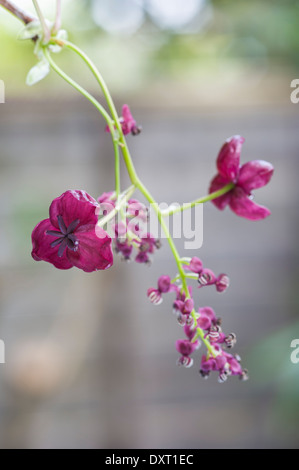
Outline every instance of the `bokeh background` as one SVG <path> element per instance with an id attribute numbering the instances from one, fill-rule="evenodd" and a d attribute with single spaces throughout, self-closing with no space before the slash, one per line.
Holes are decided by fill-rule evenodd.
<path id="1" fill-rule="evenodd" d="M 123 263 L 116 256 L 114 265 L 109 271 L 86 274 L 75 269 L 64 272 L 31 259 L 31 232 L 36 223 L 47 216 L 49 203 L 67 189 L 84 189 L 95 197 L 113 188 L 113 152 L 101 118 L 93 107 L 53 74 L 31 89 L 25 85 L 26 74 L 36 61 L 30 43 L 15 40 L 22 25 L 6 11 L 0 9 L 1 77 L 5 84 L 6 103 L 0 105 L 0 290 L 0 338 L 5 342 L 6 364 L 0 364 L 0 448 L 297 448 L 299 443 L 299 365 L 290 363 L 291 341 L 299 337 L 298 298 L 298 106 L 290 101 L 291 81 L 299 76 L 299 3 L 295 0 L 255 0 L 239 2 L 232 0 L 123 0 L 63 1 L 63 24 L 74 41 L 85 50 L 98 65 L 110 87 L 119 110 L 126 101 L 144 130 L 140 136 L 128 138 L 138 173 L 159 201 L 183 203 L 205 194 L 215 171 L 215 159 L 224 139 L 236 133 L 246 137 L 241 160 L 264 159 L 274 163 L 275 173 L 271 184 L 257 192 L 256 201 L 271 208 L 271 218 L 255 223 L 239 218 L 227 210 L 221 213 L 211 204 L 204 206 L 204 245 L 198 252 L 184 252 L 184 240 L 177 241 L 182 253 L 201 257 L 212 270 L 229 274 L 232 287 L 221 296 L 211 288 L 196 293 L 198 305 L 211 305 L 223 319 L 225 331 L 234 331 L 238 338 L 237 351 L 250 371 L 251 381 L 243 383 L 233 378 L 221 386 L 214 375 L 205 382 L 198 374 L 200 353 L 190 370 L 176 367 L 175 339 L 184 337 L 172 314 L 171 295 L 157 308 L 147 301 L 146 291 L 161 274 L 175 274 L 175 265 L 165 241 L 150 266 Z M 71 53 L 63 52 L 56 61 L 103 101 L 90 72 Z M 48 18 L 54 18 L 54 0 L 39 1 Z M 30 0 L 18 3 L 33 12 Z"/>

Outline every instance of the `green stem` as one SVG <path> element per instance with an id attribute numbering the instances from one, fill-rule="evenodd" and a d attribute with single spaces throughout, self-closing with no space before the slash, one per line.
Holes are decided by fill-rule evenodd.
<path id="1" fill-rule="evenodd" d="M 229 183 L 219 190 L 209 194 L 209 195 L 200 198 L 188 203 L 186 203 L 181 206 L 174 207 L 172 210 L 171 206 L 168 210 L 162 211 L 162 216 L 167 216 L 172 215 L 178 212 L 181 212 L 187 209 L 189 209 L 199 204 L 201 204 L 210 201 L 219 197 L 225 194 L 230 191 L 235 187 L 234 183 Z"/>
<path id="2" fill-rule="evenodd" d="M 124 159 L 130 179 L 133 184 L 136 184 L 139 178 L 134 167 L 126 141 L 124 137 L 118 115 L 113 101 L 111 95 L 105 82 L 102 76 L 99 71 L 95 65 L 86 54 L 82 50 L 72 43 L 68 41 L 63 41 L 63 44 L 69 49 L 76 53 L 80 57 L 82 58 L 85 63 L 89 68 L 95 77 L 101 88 L 104 96 L 106 100 L 108 106 L 116 128 L 119 133 L 119 143 L 122 149 Z M 62 42 L 60 40 L 60 45 Z"/>
<path id="3" fill-rule="evenodd" d="M 43 29 L 44 38 L 44 43 L 46 44 L 49 42 L 51 35 L 50 31 L 44 17 L 37 1 L 38 0 L 33 0 L 33 3 L 37 14 Z"/>
<path id="4" fill-rule="evenodd" d="M 54 34 L 54 35 L 60 30 L 61 26 L 61 0 L 56 0 L 56 13 L 54 26 L 52 30 L 52 34 Z"/>
<path id="5" fill-rule="evenodd" d="M 115 157 L 115 190 L 117 199 L 119 198 L 120 190 L 120 165 L 119 150 L 119 146 L 117 141 L 113 140 L 114 151 Z"/>
<path id="6" fill-rule="evenodd" d="M 55 62 L 52 58 L 47 48 L 44 48 L 44 52 L 45 56 L 49 63 L 52 69 L 62 78 L 80 93 L 88 100 L 92 103 L 105 119 L 108 125 L 113 139 L 114 131 L 113 126 L 113 122 L 110 116 L 100 103 L 89 93 L 82 87 L 64 72 Z"/>
<path id="7" fill-rule="evenodd" d="M 115 156 L 115 190 L 118 198 L 120 191 L 120 182 L 119 145 L 119 141 L 115 138 L 114 124 L 110 116 L 100 103 L 89 93 L 63 71 L 60 68 L 54 61 L 51 56 L 47 48 L 44 48 L 45 55 L 51 66 L 55 72 L 93 104 L 96 108 L 102 115 L 105 119 L 108 125 L 113 143 L 114 152 Z"/>

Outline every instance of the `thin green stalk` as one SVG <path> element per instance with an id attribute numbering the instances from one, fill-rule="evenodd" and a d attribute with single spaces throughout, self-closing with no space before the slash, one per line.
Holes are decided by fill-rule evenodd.
<path id="1" fill-rule="evenodd" d="M 113 138 L 114 131 L 113 126 L 113 122 L 110 116 L 100 103 L 89 93 L 82 87 L 64 72 L 55 62 L 52 58 L 47 48 L 44 48 L 44 52 L 45 56 L 49 63 L 52 69 L 62 78 L 80 93 L 88 100 L 92 103 L 105 119 L 108 125 Z"/>
<path id="2" fill-rule="evenodd" d="M 56 0 L 56 13 L 54 26 L 52 30 L 52 34 L 55 34 L 60 30 L 61 26 L 61 6 L 62 0 Z"/>
<path id="3" fill-rule="evenodd" d="M 114 152 L 115 156 L 115 190 L 117 199 L 119 198 L 120 192 L 120 164 L 119 151 L 119 147 L 118 142 L 113 139 Z"/>
<path id="4" fill-rule="evenodd" d="M 114 124 L 119 133 L 119 143 L 121 147 L 124 159 L 130 179 L 133 184 L 136 184 L 138 180 L 138 176 L 134 167 L 126 141 L 124 137 L 117 112 L 113 101 L 107 86 L 102 76 L 99 71 L 95 65 L 86 54 L 82 50 L 72 43 L 68 41 L 59 41 L 59 45 L 63 45 L 77 54 L 85 63 L 89 68 L 95 77 L 101 88 L 114 121 Z"/>
<path id="5" fill-rule="evenodd" d="M 44 48 L 45 55 L 50 64 L 53 69 L 58 74 L 68 83 L 92 103 L 105 119 L 108 125 L 112 138 L 115 157 L 115 188 L 117 196 L 118 197 L 120 193 L 120 174 L 119 151 L 119 146 L 118 141 L 119 140 L 115 139 L 114 124 L 110 116 L 100 103 L 89 93 L 63 71 L 60 68 L 54 61 L 51 56 L 47 48 Z"/>
<path id="6" fill-rule="evenodd" d="M 33 0 L 33 3 L 37 14 L 43 29 L 44 37 L 43 36 L 44 42 L 46 45 L 49 41 L 51 36 L 51 33 L 38 3 L 37 0 Z"/>
<path id="7" fill-rule="evenodd" d="M 162 211 L 162 215 L 165 216 L 173 215 L 173 214 L 184 211 L 184 210 L 189 209 L 199 204 L 201 204 L 210 201 L 219 197 L 225 194 L 234 188 L 234 183 L 229 183 L 222 188 L 221 189 L 209 194 L 209 195 L 202 197 L 191 202 L 183 204 L 182 206 L 177 206 L 172 209 L 171 208 L 171 207 L 167 210 Z"/>

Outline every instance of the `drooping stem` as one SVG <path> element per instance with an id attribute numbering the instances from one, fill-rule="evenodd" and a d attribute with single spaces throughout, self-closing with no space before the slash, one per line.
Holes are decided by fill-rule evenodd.
<path id="1" fill-rule="evenodd" d="M 234 183 L 229 183 L 219 190 L 209 194 L 209 195 L 200 198 L 188 203 L 186 203 L 180 206 L 178 206 L 171 208 L 171 206 L 166 210 L 162 211 L 162 216 L 167 216 L 172 215 L 176 213 L 181 212 L 187 209 L 190 209 L 195 206 L 210 201 L 219 197 L 225 194 L 230 191 L 235 187 Z"/>
<path id="2" fill-rule="evenodd" d="M 119 198 L 120 190 L 120 163 L 119 150 L 119 146 L 117 141 L 113 140 L 114 149 L 115 157 L 115 190 L 117 199 Z"/>
<path id="3" fill-rule="evenodd" d="M 109 128 L 113 143 L 114 152 L 115 156 L 115 188 L 117 197 L 119 196 L 120 190 L 120 180 L 119 145 L 118 140 L 115 136 L 114 124 L 110 116 L 100 103 L 89 93 L 82 87 L 64 72 L 55 62 L 52 58 L 47 48 L 44 48 L 44 52 L 47 59 L 50 65 L 55 72 L 80 93 L 93 104 L 96 108 L 102 115 L 106 121 Z"/>
<path id="4" fill-rule="evenodd" d="M 70 77 L 58 66 L 52 58 L 47 48 L 44 49 L 45 56 L 49 62 L 50 65 L 55 72 L 68 83 L 80 93 L 95 106 L 98 111 L 102 114 L 108 125 L 112 136 L 114 135 L 113 122 L 111 118 L 107 112 L 101 104 L 88 92 Z"/>
<path id="5" fill-rule="evenodd" d="M 33 3 L 39 19 L 43 29 L 44 37 L 43 35 L 43 40 L 44 44 L 47 44 L 49 42 L 51 35 L 50 29 L 49 28 L 44 17 L 40 8 L 37 0 L 33 0 Z"/>
<path id="6" fill-rule="evenodd" d="M 93 74 L 100 86 L 110 111 L 112 117 L 114 121 L 114 125 L 117 130 L 119 134 L 119 144 L 121 147 L 124 159 L 130 179 L 131 179 L 132 184 L 137 184 L 139 179 L 135 170 L 126 141 L 124 137 L 117 112 L 115 106 L 108 88 L 102 76 L 99 71 L 95 65 L 91 60 L 82 50 L 72 43 L 68 41 L 59 41 L 59 45 L 63 45 L 77 54 L 85 63 L 89 68 Z"/>
<path id="7" fill-rule="evenodd" d="M 61 26 L 61 0 L 56 0 L 56 13 L 55 22 L 52 31 L 53 34 L 55 34 L 60 30 Z"/>

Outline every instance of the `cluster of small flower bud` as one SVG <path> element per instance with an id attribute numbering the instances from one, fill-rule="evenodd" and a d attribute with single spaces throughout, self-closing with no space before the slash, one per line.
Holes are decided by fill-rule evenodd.
<path id="1" fill-rule="evenodd" d="M 204 342 L 207 347 L 207 353 L 202 356 L 199 371 L 203 378 L 207 378 L 211 371 L 218 371 L 218 381 L 221 383 L 225 382 L 230 375 L 236 375 L 242 380 L 247 380 L 248 376 L 247 371 L 242 369 L 239 356 L 234 356 L 226 351 L 233 348 L 236 343 L 236 336 L 233 332 L 227 335 L 221 329 L 222 320 L 217 318 L 214 310 L 210 307 L 200 307 L 196 312 L 192 292 L 192 286 L 188 286 L 188 292 L 186 293 L 182 286 L 177 285 L 169 276 L 164 276 L 159 277 L 157 288 L 152 288 L 148 289 L 147 294 L 149 299 L 153 304 L 158 305 L 163 301 L 162 295 L 169 292 L 175 292 L 176 296 L 173 305 L 173 309 L 180 327 L 182 325 L 186 339 L 180 339 L 176 341 L 176 349 L 180 354 L 177 364 L 186 367 L 191 367 L 194 361 L 191 356 Z M 203 264 L 199 258 L 195 257 L 190 260 L 187 268 L 194 273 L 198 274 L 199 287 L 210 285 L 215 285 L 218 292 L 224 292 L 229 284 L 229 280 L 226 274 L 221 274 L 217 277 L 211 270 L 203 268 Z M 204 284 L 202 280 L 203 276 L 208 280 Z"/>
<path id="2" fill-rule="evenodd" d="M 118 212 L 120 220 L 113 224 L 114 235 L 114 247 L 116 252 L 122 254 L 122 259 L 127 261 L 131 260 L 133 256 L 137 263 L 151 264 L 151 257 L 154 253 L 156 249 L 159 249 L 161 245 L 160 240 L 155 238 L 152 234 L 146 231 L 148 219 L 148 210 L 146 206 L 136 199 L 130 199 L 123 208 L 123 211 Z M 114 192 L 108 192 L 101 195 L 98 199 L 102 212 L 102 215 L 106 215 L 116 207 L 117 200 Z"/>

